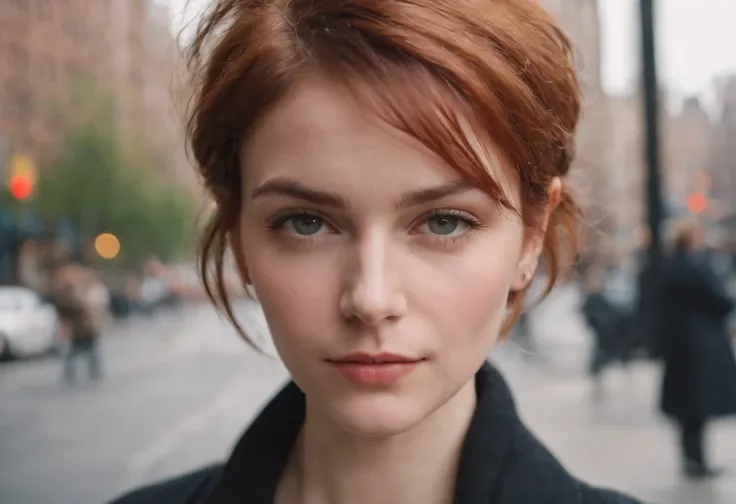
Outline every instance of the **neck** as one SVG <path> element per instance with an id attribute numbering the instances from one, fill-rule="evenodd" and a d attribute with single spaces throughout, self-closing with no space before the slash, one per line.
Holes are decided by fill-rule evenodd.
<path id="1" fill-rule="evenodd" d="M 472 378 L 453 398 L 411 430 L 388 438 L 365 438 L 348 433 L 322 415 L 311 415 L 308 400 L 305 425 L 297 441 L 290 465 L 286 471 L 284 483 L 291 490 L 283 489 L 295 497 L 288 502 L 343 504 L 378 504 L 402 502 L 420 502 L 430 504 L 447 504 L 452 502 L 458 465 L 465 436 L 475 410 L 476 398 L 475 383 Z"/>

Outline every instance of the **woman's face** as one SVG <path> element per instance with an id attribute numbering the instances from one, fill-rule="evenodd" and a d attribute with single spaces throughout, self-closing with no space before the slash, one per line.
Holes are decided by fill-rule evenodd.
<path id="1" fill-rule="evenodd" d="M 510 290 L 520 288 L 536 263 L 537 247 L 526 245 L 524 228 L 519 217 L 502 210 L 492 198 L 475 188 L 415 140 L 384 125 L 330 83 L 315 78 L 304 82 L 265 117 L 243 148 L 243 210 L 233 245 L 240 265 L 264 309 L 277 350 L 296 383 L 307 394 L 308 402 L 349 432 L 367 435 L 389 435 L 410 429 L 444 405 L 471 380 L 498 338 Z M 511 196 L 519 193 L 498 165 L 491 168 Z"/>

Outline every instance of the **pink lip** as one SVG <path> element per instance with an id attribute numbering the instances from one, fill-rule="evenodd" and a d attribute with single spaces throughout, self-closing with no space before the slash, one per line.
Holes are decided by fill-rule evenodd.
<path id="1" fill-rule="evenodd" d="M 329 361 L 340 373 L 353 382 L 364 385 L 388 385 L 396 382 L 413 371 L 424 360 L 396 354 L 385 353 L 377 354 L 354 353 Z"/>

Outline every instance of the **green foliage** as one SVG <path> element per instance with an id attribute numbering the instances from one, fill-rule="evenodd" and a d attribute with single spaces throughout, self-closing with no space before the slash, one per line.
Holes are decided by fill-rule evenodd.
<path id="1" fill-rule="evenodd" d="M 10 193 L 4 185 L 0 191 L 0 210 L 11 209 L 15 204 L 15 202 L 11 196 Z M 1 183 L 5 184 L 5 181 L 0 181 Z"/>
<path id="2" fill-rule="evenodd" d="M 173 259 L 188 251 L 194 228 L 194 204 L 184 189 L 161 178 L 154 162 L 143 155 L 134 156 L 125 149 L 113 120 L 112 103 L 102 94 L 87 93 L 88 105 L 81 120 L 70 126 L 62 153 L 55 162 L 41 170 L 34 205 L 47 221 L 54 222 L 61 218 L 71 218 L 88 242 L 101 232 L 115 233 L 121 243 L 121 261 L 135 264 L 153 254 L 164 260 Z"/>

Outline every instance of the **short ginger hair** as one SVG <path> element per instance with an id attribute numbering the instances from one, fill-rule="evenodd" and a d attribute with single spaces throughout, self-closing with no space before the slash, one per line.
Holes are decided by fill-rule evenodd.
<path id="1" fill-rule="evenodd" d="M 241 148 L 262 117 L 305 75 L 319 73 L 347 90 L 390 125 L 414 137 L 509 210 L 519 214 L 530 231 L 538 228 L 538 217 L 546 206 L 548 186 L 555 177 L 565 178 L 570 169 L 574 151 L 574 137 L 581 109 L 579 84 L 573 67 L 571 43 L 551 15 L 535 0 L 214 0 L 200 22 L 185 56 L 195 84 L 188 124 L 190 149 L 204 184 L 215 201 L 215 210 L 205 230 L 200 247 L 199 268 L 208 295 L 238 329 L 223 276 L 229 235 L 236 227 L 241 209 L 241 163 Z M 552 215 L 544 237 L 544 260 L 549 279 L 547 294 L 577 250 L 578 207 L 567 186 L 563 185 L 562 200 Z M 516 209 L 491 174 L 468 134 L 468 125 L 478 137 L 490 139 L 520 187 L 521 207 Z M 511 325 L 522 309 L 524 291 L 510 294 Z"/>

